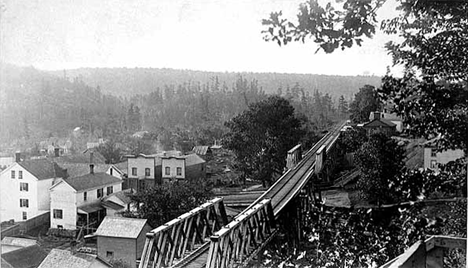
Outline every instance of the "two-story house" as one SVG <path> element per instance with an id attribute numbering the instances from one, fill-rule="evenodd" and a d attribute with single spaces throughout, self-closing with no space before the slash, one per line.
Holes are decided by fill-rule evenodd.
<path id="1" fill-rule="evenodd" d="M 138 191 L 145 189 L 164 182 L 177 181 L 189 179 L 202 178 L 206 178 L 206 161 L 196 154 L 183 155 L 179 152 L 164 152 L 159 154 L 147 155 L 140 154 L 133 156 L 134 155 L 127 156 L 127 178 L 125 183 L 124 190 L 129 188 Z"/>
<path id="2" fill-rule="evenodd" d="M 93 166 L 94 165 L 90 164 L 90 173 L 79 177 L 69 178 L 64 179 L 50 188 L 50 206 L 51 228 L 61 228 L 69 230 L 75 230 L 84 226 L 88 230 L 96 228 L 105 216 L 106 210 L 101 204 L 101 199 L 106 196 L 122 190 L 122 180 L 118 178 L 105 173 L 94 173 Z"/>
<path id="3" fill-rule="evenodd" d="M 160 157 L 161 159 L 162 174 L 161 175 L 163 182 L 169 182 L 183 180 L 186 178 L 185 170 L 186 164 L 186 160 L 184 156 L 180 156 L 170 155 L 168 156 L 164 155 Z"/>
<path id="4" fill-rule="evenodd" d="M 50 209 L 50 195 L 48 189 L 63 178 L 66 177 L 66 172 L 55 163 L 46 159 L 36 159 L 17 162 L 7 168 L 0 173 L 0 221 L 6 221 L 12 219 L 16 221 L 23 221 L 41 214 L 48 212 Z"/>
<path id="5" fill-rule="evenodd" d="M 143 154 L 136 155 L 131 155 L 127 156 L 127 176 L 124 188 L 129 189 L 133 189 L 139 191 L 156 185 L 155 167 L 157 158 L 153 155 L 148 156 Z"/>

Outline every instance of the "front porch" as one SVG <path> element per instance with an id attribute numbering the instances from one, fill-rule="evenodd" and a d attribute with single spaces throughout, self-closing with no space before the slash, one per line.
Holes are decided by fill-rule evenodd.
<path id="1" fill-rule="evenodd" d="M 106 210 L 99 202 L 94 204 L 88 204 L 77 208 L 77 221 L 76 225 L 78 232 L 78 237 L 93 233 L 95 232 L 106 215 Z"/>

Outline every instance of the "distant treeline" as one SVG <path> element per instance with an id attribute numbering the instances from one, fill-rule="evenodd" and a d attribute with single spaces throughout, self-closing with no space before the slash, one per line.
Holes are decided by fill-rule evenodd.
<path id="1" fill-rule="evenodd" d="M 211 72 L 187 70 L 147 68 L 81 68 L 69 70 L 49 72 L 57 76 L 78 77 L 87 84 L 94 87 L 100 86 L 103 92 L 118 96 L 123 96 L 130 97 L 136 94 L 148 94 L 152 92 L 157 88 L 162 88 L 166 85 L 177 85 L 185 82 L 192 83 L 200 83 L 204 84 L 213 82 L 216 76 L 220 84 L 232 88 L 236 84 L 239 75 L 250 81 L 254 79 L 258 82 L 258 86 L 267 94 L 275 94 L 280 87 L 285 91 L 288 86 L 292 86 L 297 83 L 311 94 L 316 90 L 330 94 L 333 99 L 336 99 L 342 95 L 347 99 L 352 98 L 359 88 L 366 84 L 378 87 L 381 82 L 381 77 L 377 76 L 348 76 L 304 74 L 270 73 L 258 73 L 244 72 L 240 73 L 228 72 Z"/>
<path id="2" fill-rule="evenodd" d="M 135 93 L 130 97 L 116 96 L 107 92 L 120 90 L 125 84 L 119 84 L 115 89 L 107 88 L 105 93 L 100 85 L 90 86 L 83 76 L 70 78 L 72 73 L 56 75 L 31 68 L 22 68 L 3 64 L 2 69 L 0 118 L 0 137 L 3 147 L 11 147 L 12 141 L 16 147 L 30 146 L 40 140 L 51 136 L 60 137 L 70 136 L 73 129 L 79 127 L 91 137 L 101 137 L 117 140 L 123 140 L 123 136 L 142 130 L 146 130 L 157 135 L 166 148 L 175 143 L 209 144 L 222 137 L 225 131 L 224 122 L 246 109 L 249 104 L 263 99 L 268 95 L 258 80 L 241 75 L 236 76 L 234 83 L 228 83 L 215 76 L 198 82 L 193 78 L 174 82 L 153 87 L 151 91 L 130 87 L 125 91 Z M 306 87 L 297 82 L 277 86 L 275 91 L 268 93 L 280 95 L 290 100 L 299 115 L 308 121 L 309 128 L 318 131 L 327 127 L 335 119 L 347 117 L 349 98 L 342 96 L 334 99 L 332 93 L 323 93 L 321 89 Z M 136 74 L 132 79 L 134 85 L 144 85 L 146 89 L 153 83 Z M 115 75 L 108 75 L 104 78 L 112 77 L 117 81 L 124 79 L 118 75 L 123 69 L 102 69 L 116 71 Z M 349 91 L 356 92 L 361 85 L 357 85 Z"/>

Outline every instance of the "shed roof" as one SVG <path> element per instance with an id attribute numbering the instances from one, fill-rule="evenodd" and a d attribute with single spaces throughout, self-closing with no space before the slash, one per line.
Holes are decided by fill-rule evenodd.
<path id="1" fill-rule="evenodd" d="M 147 219 L 126 218 L 122 217 L 112 217 L 106 216 L 98 228 L 95 234 L 98 236 L 116 237 L 125 238 L 132 238 L 136 239 L 139 235 L 147 223 Z"/>
<path id="2" fill-rule="evenodd" d="M 96 188 L 104 186 L 111 185 L 122 182 L 120 179 L 105 173 L 95 173 L 93 174 L 87 174 L 82 176 L 64 179 L 64 181 L 77 191 L 79 191 Z"/>
<path id="3" fill-rule="evenodd" d="M 41 247 L 37 245 L 32 245 L 34 246 L 25 247 L 17 250 L 2 254 L 2 260 L 6 261 L 11 267 L 18 268 L 33 268 L 38 267 L 41 262 L 46 258 L 47 254 Z"/>
<path id="4" fill-rule="evenodd" d="M 119 191 L 106 196 L 103 199 L 103 201 L 106 201 L 112 197 L 115 197 L 122 201 L 123 203 L 127 204 L 131 203 L 131 200 L 129 196 L 127 195 L 131 193 L 132 189 L 124 189 L 126 190 Z"/>
<path id="5" fill-rule="evenodd" d="M 94 255 L 87 254 L 81 253 L 72 253 L 71 251 L 58 249 L 52 249 L 50 253 L 47 256 L 42 262 L 38 268 L 60 268 L 64 267 L 71 268 L 87 268 L 92 266 L 95 261 L 99 261 L 105 263 L 98 258 Z"/>
<path id="6" fill-rule="evenodd" d="M 65 177 L 66 173 L 63 169 L 58 166 L 57 163 L 51 161 L 47 159 L 35 159 L 31 160 L 28 160 L 17 163 L 32 174 L 39 180 L 47 179 L 52 178 L 59 178 Z"/>
<path id="7" fill-rule="evenodd" d="M 209 146 L 196 146 L 193 148 L 193 152 L 199 155 L 205 155 L 210 152 L 211 152 L 211 150 Z"/>
<path id="8" fill-rule="evenodd" d="M 186 159 L 185 164 L 187 166 L 191 166 L 193 165 L 205 163 L 206 161 L 201 158 L 201 157 L 196 154 L 189 154 L 191 155 L 186 155 L 185 158 Z"/>

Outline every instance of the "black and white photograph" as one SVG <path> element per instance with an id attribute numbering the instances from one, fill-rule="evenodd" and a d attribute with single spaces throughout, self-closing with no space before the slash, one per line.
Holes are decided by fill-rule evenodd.
<path id="1" fill-rule="evenodd" d="M 468 0 L 0 0 L 0 200 L 1 268 L 310 268 L 467 268 L 468 112 Z"/>

